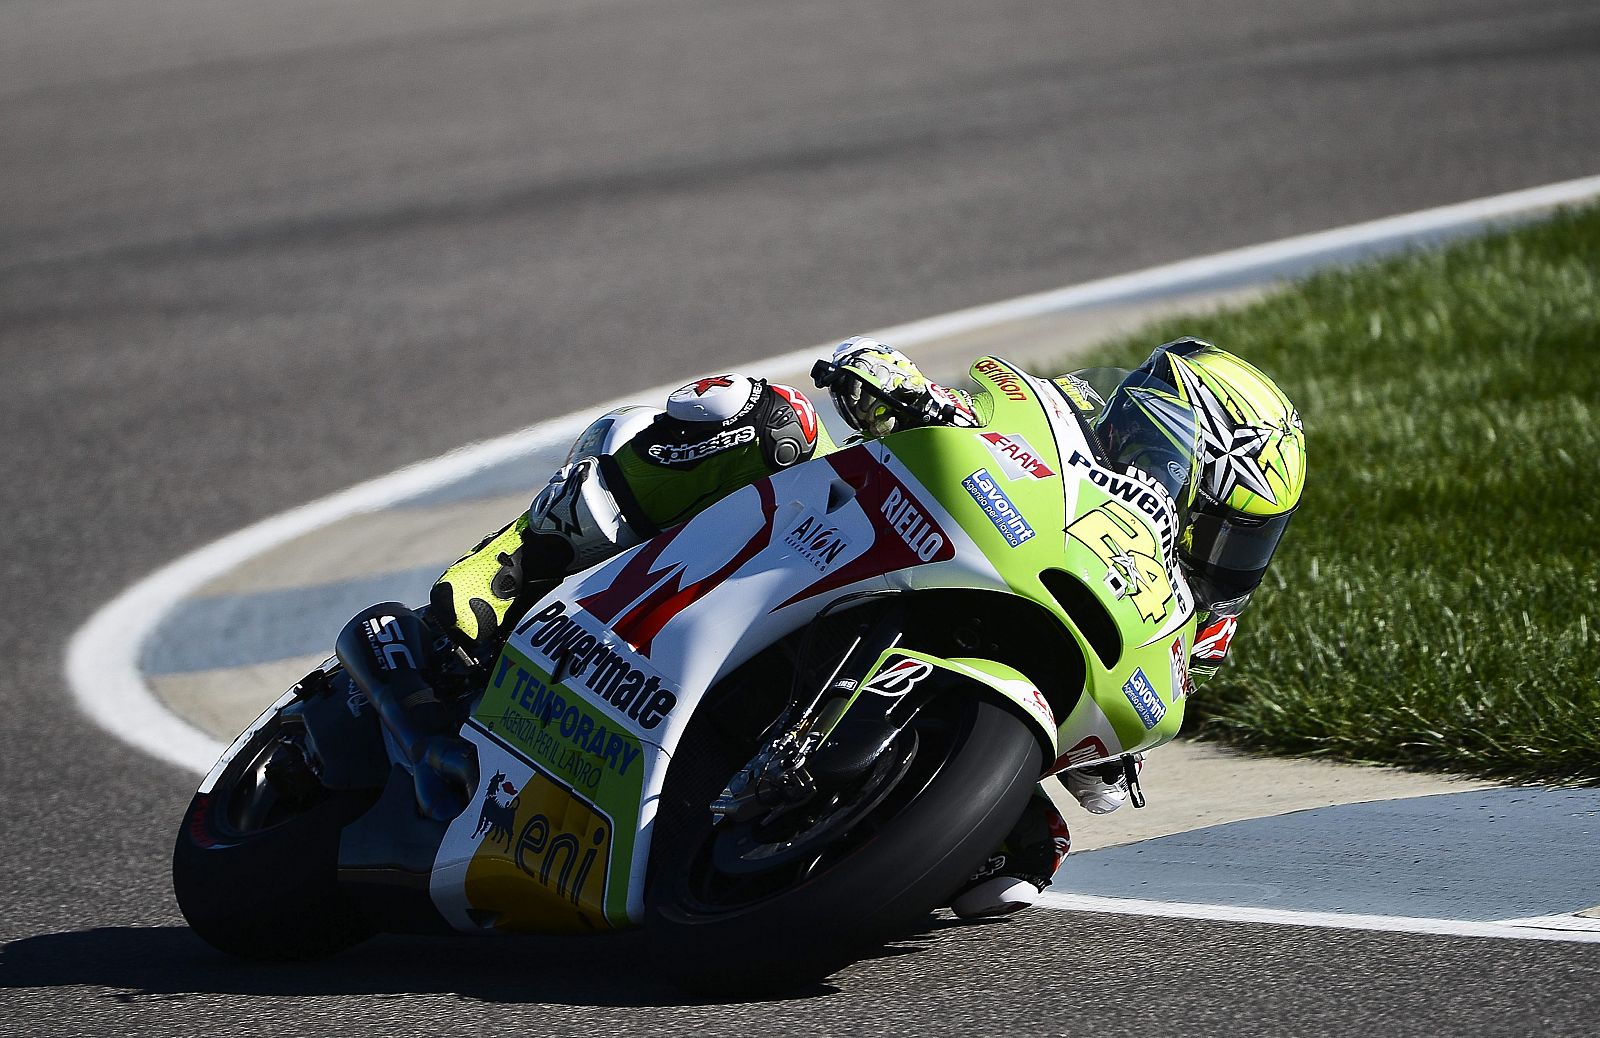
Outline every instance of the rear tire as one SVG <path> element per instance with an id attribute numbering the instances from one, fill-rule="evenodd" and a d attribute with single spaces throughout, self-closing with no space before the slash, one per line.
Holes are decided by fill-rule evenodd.
<path id="1" fill-rule="evenodd" d="M 341 892 L 337 878 L 339 839 L 343 827 L 366 811 L 376 799 L 377 791 L 331 791 L 321 787 L 296 759 L 300 725 L 279 712 L 235 756 L 209 792 L 196 793 L 186 813 L 173 850 L 173 886 L 179 906 L 196 935 L 223 952 L 252 959 L 305 959 L 329 955 L 371 936 L 373 929 Z"/>
<path id="2" fill-rule="evenodd" d="M 685 810 L 698 815 L 676 821 L 687 830 L 656 861 L 646 907 L 645 934 L 657 969 L 679 986 L 704 994 L 779 990 L 818 980 L 853 961 L 860 952 L 914 929 L 964 883 L 1020 816 L 1042 769 L 1042 751 L 1023 720 L 997 704 L 975 698 L 931 705 L 900 738 L 914 740 L 908 764 L 893 780 L 894 785 L 811 853 L 768 856 L 786 862 L 762 873 L 760 857 L 729 862 L 729 845 L 738 843 L 726 822 L 714 828 L 705 806 L 713 794 L 690 794 Z"/>

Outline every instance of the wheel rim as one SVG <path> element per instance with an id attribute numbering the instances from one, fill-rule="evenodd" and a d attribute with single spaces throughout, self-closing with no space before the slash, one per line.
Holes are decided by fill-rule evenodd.
<path id="1" fill-rule="evenodd" d="M 785 833 L 760 830 L 758 822 L 716 826 L 693 856 L 682 906 L 702 916 L 741 911 L 786 893 L 841 862 L 873 838 L 879 823 L 887 821 L 924 790 L 948 760 L 957 743 L 955 725 L 925 713 L 881 756 L 871 775 L 847 800 L 831 804 L 823 815 L 806 821 Z"/>
<path id="2" fill-rule="evenodd" d="M 235 839 L 245 838 L 281 826 L 306 810 L 317 798 L 287 787 L 285 777 L 287 770 L 297 767 L 309 775 L 306 763 L 306 734 L 302 726 L 285 724 L 279 730 L 256 746 L 248 756 L 242 754 L 219 787 L 218 809 L 214 816 L 219 835 Z"/>

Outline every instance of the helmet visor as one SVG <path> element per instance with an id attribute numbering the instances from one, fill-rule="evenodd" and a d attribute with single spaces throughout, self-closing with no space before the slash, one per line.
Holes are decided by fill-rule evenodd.
<path id="1" fill-rule="evenodd" d="M 1125 372 L 1121 383 L 1106 397 L 1106 405 L 1094 428 L 1109 458 L 1118 465 L 1136 467 L 1164 486 L 1181 512 L 1188 505 L 1200 440 L 1198 420 L 1192 405 L 1179 398 L 1167 383 L 1142 372 Z"/>
<path id="2" fill-rule="evenodd" d="M 1244 516 L 1202 498 L 1190 510 L 1191 523 L 1182 552 L 1202 585 L 1195 589 L 1204 601 L 1211 603 L 1230 600 L 1253 591 L 1260 581 L 1287 527 L 1293 511 L 1270 517 Z"/>

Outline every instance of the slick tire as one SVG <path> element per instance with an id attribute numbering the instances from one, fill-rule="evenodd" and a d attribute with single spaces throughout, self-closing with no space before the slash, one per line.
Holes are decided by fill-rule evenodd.
<path id="1" fill-rule="evenodd" d="M 849 845 L 838 857 L 827 856 L 789 886 L 743 902 L 736 895 L 720 903 L 713 847 L 716 837 L 701 798 L 694 822 L 655 865 L 646 905 L 645 935 L 656 968 L 676 985 L 700 994 L 771 993 L 818 981 L 885 941 L 915 930 L 965 882 L 1019 818 L 1041 771 L 1042 750 L 1023 720 L 999 705 L 976 699 L 958 702 L 946 718 L 942 733 L 920 733 L 918 755 L 901 783 L 909 787 L 903 796 L 890 795 L 839 841 Z"/>
<path id="2" fill-rule="evenodd" d="M 251 805 L 270 795 L 254 788 L 265 782 L 263 760 L 285 727 L 279 717 L 264 727 L 233 759 L 210 791 L 194 796 L 177 835 L 173 858 L 173 887 L 179 906 L 194 932 L 215 949 L 244 958 L 278 960 L 311 959 L 331 954 L 369 938 L 374 930 L 342 894 L 336 878 L 340 831 L 372 806 L 377 792 L 327 791 L 303 807 L 270 803 L 265 812 Z"/>

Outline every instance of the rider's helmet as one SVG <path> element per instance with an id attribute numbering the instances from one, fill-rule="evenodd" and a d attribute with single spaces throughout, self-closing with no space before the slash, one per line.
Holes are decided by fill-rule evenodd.
<path id="1" fill-rule="evenodd" d="M 1193 408 L 1199 427 L 1198 473 L 1177 496 L 1180 509 L 1187 505 L 1178 547 L 1200 605 L 1214 609 L 1249 594 L 1259 583 L 1302 495 L 1305 473 L 1305 438 L 1299 414 L 1278 386 L 1254 366 L 1203 340 L 1187 338 L 1160 345 L 1124 384 L 1164 386 Z M 1115 458 L 1119 425 L 1118 394 L 1112 394 L 1097 430 Z M 1152 466 L 1128 458 L 1148 472 Z M 1148 405 L 1137 411 L 1148 417 Z"/>

